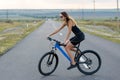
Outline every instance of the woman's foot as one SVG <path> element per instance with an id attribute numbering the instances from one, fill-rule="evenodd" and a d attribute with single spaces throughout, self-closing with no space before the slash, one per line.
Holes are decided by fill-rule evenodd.
<path id="1" fill-rule="evenodd" d="M 75 64 L 70 64 L 70 66 L 66 69 L 69 70 L 76 67 L 77 66 L 76 62 Z"/>

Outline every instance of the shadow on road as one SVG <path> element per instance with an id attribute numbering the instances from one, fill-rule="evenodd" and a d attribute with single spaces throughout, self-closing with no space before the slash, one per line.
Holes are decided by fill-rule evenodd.
<path id="1" fill-rule="evenodd" d="M 70 76 L 72 77 L 66 76 L 61 76 L 55 75 L 52 75 L 48 76 L 44 76 L 39 80 L 113 80 L 107 77 L 98 75 L 88 75 L 74 76 Z"/>

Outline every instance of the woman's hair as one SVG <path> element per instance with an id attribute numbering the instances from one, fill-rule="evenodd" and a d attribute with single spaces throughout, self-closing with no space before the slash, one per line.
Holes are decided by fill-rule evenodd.
<path id="1" fill-rule="evenodd" d="M 68 13 L 63 11 L 63 12 L 60 13 L 65 17 L 66 17 L 66 22 L 67 24 L 69 20 L 72 20 L 76 25 L 76 22 L 73 18 L 68 15 Z"/>
<path id="2" fill-rule="evenodd" d="M 66 13 L 68 12 L 61 12 L 61 13 L 65 18 L 66 16 L 66 23 L 67 21 L 67 24 L 70 19 L 68 14 Z"/>

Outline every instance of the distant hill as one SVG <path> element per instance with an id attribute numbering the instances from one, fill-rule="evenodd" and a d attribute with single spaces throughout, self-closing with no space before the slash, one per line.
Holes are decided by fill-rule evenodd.
<path id="1" fill-rule="evenodd" d="M 74 9 L 68 9 L 70 10 L 66 9 L 67 10 L 61 9 L 8 9 L 10 10 L 1 9 L 0 12 L 0 18 L 3 19 L 1 18 L 6 18 L 8 17 L 9 19 L 16 18 L 39 18 L 54 17 L 59 17 L 59 13 L 62 11 L 67 11 L 71 16 L 75 18 L 92 19 L 97 18 L 102 19 L 111 18 L 115 18 L 117 16 L 117 12 L 116 9 L 97 9 L 95 13 L 94 14 L 94 10 L 92 9 L 83 9 L 85 10 L 81 9 L 76 9 L 72 10 Z M 120 16 L 120 13 L 119 14 Z"/>

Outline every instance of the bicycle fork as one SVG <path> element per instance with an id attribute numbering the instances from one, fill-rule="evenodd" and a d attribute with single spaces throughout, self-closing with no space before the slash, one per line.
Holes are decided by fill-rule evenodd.
<path id="1" fill-rule="evenodd" d="M 47 64 L 50 65 L 53 63 L 54 55 L 50 54 L 47 61 Z M 57 49 L 53 48 L 52 49 L 50 52 L 54 54 L 55 54 L 55 50 Z"/>

